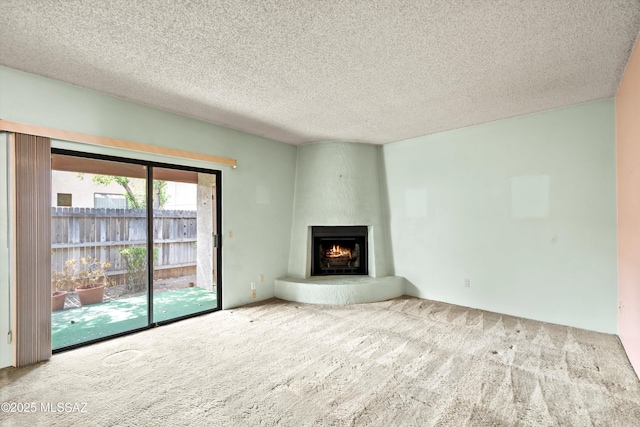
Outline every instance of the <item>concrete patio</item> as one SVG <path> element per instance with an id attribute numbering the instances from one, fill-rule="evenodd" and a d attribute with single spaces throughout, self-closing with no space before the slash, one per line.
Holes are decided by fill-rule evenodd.
<path id="1" fill-rule="evenodd" d="M 54 350 L 84 342 L 145 327 L 147 323 L 148 315 L 146 294 L 108 301 L 94 305 L 74 307 L 59 311 L 52 312 L 52 346 Z M 197 287 L 191 287 L 156 293 L 153 300 L 154 312 L 153 323 L 156 323 L 216 308 L 217 304 L 217 298 L 216 293 Z"/>

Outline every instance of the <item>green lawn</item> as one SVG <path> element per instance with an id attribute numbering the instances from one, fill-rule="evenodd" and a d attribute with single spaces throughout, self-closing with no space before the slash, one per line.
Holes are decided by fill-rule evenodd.
<path id="1" fill-rule="evenodd" d="M 139 296 L 58 311 L 52 313 L 52 348 L 56 349 L 115 334 L 147 326 L 147 296 Z M 198 287 L 192 287 L 170 291 L 160 292 L 154 295 L 154 323 L 215 308 L 217 304 L 216 294 Z"/>

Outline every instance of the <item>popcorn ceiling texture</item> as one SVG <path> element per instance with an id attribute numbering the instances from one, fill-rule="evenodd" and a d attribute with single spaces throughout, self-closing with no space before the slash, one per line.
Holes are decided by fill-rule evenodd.
<path id="1" fill-rule="evenodd" d="M 377 143 L 386 143 L 504 118 L 614 96 L 640 27 L 640 2 L 636 0 L 525 0 L 449 1 L 433 0 L 352 2 L 343 0 L 308 2 L 277 0 L 256 2 L 185 0 L 180 1 L 118 0 L 103 1 L 3 0 L 0 4 L 0 64 L 292 144 L 332 140 Z"/>

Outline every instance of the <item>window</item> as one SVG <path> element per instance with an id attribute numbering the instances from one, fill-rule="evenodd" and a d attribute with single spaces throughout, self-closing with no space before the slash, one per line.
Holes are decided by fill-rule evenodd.
<path id="1" fill-rule="evenodd" d="M 126 197 L 120 194 L 98 193 L 94 193 L 94 208 L 120 209 L 127 209 L 127 202 Z"/>

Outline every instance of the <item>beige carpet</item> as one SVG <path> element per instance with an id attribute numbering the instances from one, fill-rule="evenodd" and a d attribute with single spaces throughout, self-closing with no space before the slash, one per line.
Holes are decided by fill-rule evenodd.
<path id="1" fill-rule="evenodd" d="M 348 426 L 509 426 L 516 425 L 607 426 L 640 426 L 640 386 L 617 337 L 418 299 L 404 297 L 385 302 L 347 306 L 317 306 L 273 300 L 251 306 L 219 312 L 54 356 L 51 361 L 30 368 L 0 370 L 0 402 L 37 403 L 37 413 L 21 414 L 0 413 L 0 425 L 95 426 L 101 425 Z M 83 413 L 41 413 L 42 403 L 86 403 Z"/>

